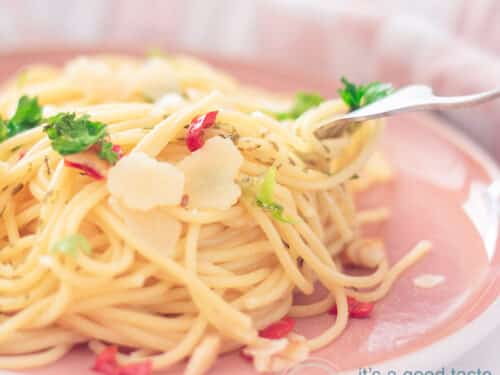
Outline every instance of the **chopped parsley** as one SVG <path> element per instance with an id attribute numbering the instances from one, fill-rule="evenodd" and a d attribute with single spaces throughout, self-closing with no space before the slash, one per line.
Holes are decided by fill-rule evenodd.
<path id="1" fill-rule="evenodd" d="M 90 254 L 92 249 L 86 237 L 81 234 L 76 234 L 67 236 L 54 244 L 51 250 L 53 252 L 57 252 L 61 254 L 76 257 L 79 253 L 81 251 L 87 254 Z"/>
<path id="2" fill-rule="evenodd" d="M 100 158 L 107 161 L 112 164 L 116 163 L 120 155 L 113 149 L 113 145 L 107 140 L 108 135 L 106 124 L 89 120 L 89 116 L 85 115 L 79 117 L 74 113 L 60 113 L 47 119 L 47 125 L 43 128 L 51 141 L 53 149 L 63 156 L 77 153 L 85 151 L 95 145 L 98 145 L 98 154 Z"/>
<path id="3" fill-rule="evenodd" d="M 260 207 L 270 212 L 273 218 L 279 221 L 287 223 L 294 223 L 294 220 L 283 215 L 284 207 L 278 203 L 274 201 L 274 192 L 276 184 L 276 167 L 273 166 L 267 171 L 259 188 L 256 198 L 256 204 Z"/>
<path id="4" fill-rule="evenodd" d="M 338 90 L 338 92 L 343 101 L 348 105 L 351 111 L 361 108 L 362 106 L 370 104 L 392 93 L 394 90 L 392 85 L 387 83 L 374 82 L 363 85 L 357 85 L 349 81 L 346 77 L 342 77 L 341 80 L 344 86 Z"/>
<path id="5" fill-rule="evenodd" d="M 14 116 L 9 120 L 0 119 L 0 142 L 1 142 L 16 135 L 39 125 L 42 121 L 42 107 L 40 106 L 36 97 L 30 98 L 27 96 L 23 96 L 19 99 Z"/>
<path id="6" fill-rule="evenodd" d="M 113 145 L 112 143 L 107 141 L 103 141 L 100 148 L 99 153 L 99 157 L 104 160 L 108 161 L 110 164 L 114 164 L 118 161 L 119 157 L 119 154 L 113 149 Z"/>
<path id="7" fill-rule="evenodd" d="M 276 113 L 275 116 L 279 121 L 290 119 L 296 119 L 309 109 L 316 107 L 321 104 L 324 100 L 320 95 L 316 93 L 298 92 L 296 95 L 294 104 L 292 106 L 288 111 Z"/>

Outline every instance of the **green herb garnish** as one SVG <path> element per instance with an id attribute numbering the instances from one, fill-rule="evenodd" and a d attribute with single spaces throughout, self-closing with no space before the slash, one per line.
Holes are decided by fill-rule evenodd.
<path id="1" fill-rule="evenodd" d="M 76 257 L 79 253 L 81 251 L 87 254 L 90 254 L 92 249 L 86 237 L 80 234 L 74 234 L 66 237 L 54 244 L 51 250 L 52 252 L 56 252 L 73 257 Z"/>
<path id="2" fill-rule="evenodd" d="M 0 119 L 0 142 L 39 125 L 42 121 L 42 108 L 38 103 L 37 98 L 30 98 L 27 96 L 22 96 L 18 102 L 15 114 L 10 120 L 6 120 Z"/>
<path id="3" fill-rule="evenodd" d="M 351 111 L 379 100 L 393 92 L 394 90 L 391 84 L 386 83 L 374 82 L 363 85 L 357 85 L 351 82 L 346 78 L 342 76 L 341 80 L 344 86 L 338 90 L 338 92 L 343 101 L 348 105 Z"/>
<path id="4" fill-rule="evenodd" d="M 318 94 L 314 93 L 298 92 L 296 95 L 294 104 L 288 111 L 276 113 L 275 116 L 279 121 L 290 119 L 296 119 L 309 109 L 316 107 L 321 104 L 325 100 Z"/>
<path id="5" fill-rule="evenodd" d="M 115 164 L 118 161 L 119 157 L 118 153 L 113 150 L 113 145 L 112 143 L 107 141 L 102 141 L 101 146 L 98 154 L 100 158 L 107 161 L 111 164 Z"/>
<path id="6" fill-rule="evenodd" d="M 289 223 L 294 223 L 294 220 L 283 215 L 284 207 L 278 203 L 274 201 L 274 192 L 276 184 L 276 168 L 273 166 L 267 171 L 259 188 L 256 198 L 256 204 L 260 207 L 271 212 L 272 217 L 277 220 L 282 222 Z"/>
<path id="7" fill-rule="evenodd" d="M 119 154 L 112 150 L 112 144 L 106 138 L 108 137 L 107 126 L 103 123 L 89 120 L 89 116 L 85 115 L 77 117 L 75 113 L 60 113 L 47 119 L 47 125 L 43 128 L 51 141 L 53 149 L 63 156 L 77 153 L 85 151 L 94 145 L 99 145 L 98 154 L 100 158 L 113 164 L 119 159 Z"/>

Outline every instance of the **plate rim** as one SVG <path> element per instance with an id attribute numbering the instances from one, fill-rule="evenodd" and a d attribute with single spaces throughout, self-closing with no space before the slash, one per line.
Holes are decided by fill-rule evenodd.
<path id="1" fill-rule="evenodd" d="M 500 327 L 500 295 L 490 303 L 472 319 L 459 328 L 418 349 L 411 351 L 396 357 L 371 363 L 367 365 L 383 374 L 393 370 L 398 373 L 402 370 L 433 370 L 447 365 L 456 360 L 475 347 L 496 329 Z M 486 173 L 492 181 L 500 180 L 500 167 L 490 155 L 478 144 L 461 130 L 453 128 L 449 120 L 432 114 L 418 113 L 417 116 L 423 117 L 422 124 L 438 134 L 455 146 L 462 152 L 472 158 Z M 359 375 L 358 368 L 336 372 L 340 375 Z M 500 282 L 500 274 L 496 274 L 493 280 L 493 284 Z M 500 242 L 498 238 L 497 243 L 497 249 Z"/>

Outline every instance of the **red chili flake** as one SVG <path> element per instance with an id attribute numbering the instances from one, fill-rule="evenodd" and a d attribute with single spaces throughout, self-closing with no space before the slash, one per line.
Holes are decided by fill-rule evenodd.
<path id="1" fill-rule="evenodd" d="M 253 360 L 253 356 L 249 354 L 246 354 L 242 348 L 239 353 L 242 358 L 247 361 L 252 362 Z"/>
<path id="2" fill-rule="evenodd" d="M 124 153 L 122 147 L 118 144 L 113 144 L 112 149 L 112 151 L 118 154 L 118 158 L 121 159 L 124 155 Z"/>
<path id="3" fill-rule="evenodd" d="M 279 339 L 283 338 L 289 334 L 294 328 L 296 323 L 294 319 L 289 317 L 285 317 L 280 320 L 274 323 L 259 332 L 259 336 L 264 338 L 271 339 Z"/>
<path id="4" fill-rule="evenodd" d="M 27 152 L 26 150 L 21 150 L 19 154 L 19 156 L 18 160 L 19 160 L 23 159 Z"/>
<path id="5" fill-rule="evenodd" d="M 374 304 L 369 302 L 361 302 L 352 297 L 348 296 L 347 298 L 348 308 L 348 312 L 350 317 L 360 319 L 364 319 L 369 318 L 374 307 Z M 335 315 L 337 314 L 337 307 L 338 306 L 334 305 L 329 312 L 330 314 Z"/>
<path id="6" fill-rule="evenodd" d="M 87 165 L 70 161 L 67 159 L 64 160 L 64 165 L 68 167 L 78 169 L 84 172 L 88 176 L 97 180 L 101 180 L 105 178 L 98 171 L 91 167 Z"/>
<path id="7" fill-rule="evenodd" d="M 116 360 L 117 350 L 116 346 L 109 346 L 102 351 L 97 357 L 94 365 L 92 368 L 94 371 L 99 372 L 105 375 L 152 375 L 152 361 L 147 361 L 139 363 L 130 364 L 125 366 L 120 366 Z"/>
<path id="8" fill-rule="evenodd" d="M 214 125 L 218 112 L 219 111 L 212 111 L 196 117 L 191 121 L 187 131 L 186 142 L 187 148 L 192 152 L 197 150 L 203 146 L 204 142 L 203 136 L 204 130 Z"/>
<path id="9" fill-rule="evenodd" d="M 180 206 L 183 207 L 187 207 L 187 206 L 189 202 L 189 195 L 185 194 L 184 194 L 181 199 Z"/>
<path id="10" fill-rule="evenodd" d="M 117 350 L 116 346 L 108 346 L 104 350 L 100 352 L 95 361 L 95 363 L 92 369 L 97 372 L 107 375 L 119 375 L 119 368 L 116 360 Z"/>

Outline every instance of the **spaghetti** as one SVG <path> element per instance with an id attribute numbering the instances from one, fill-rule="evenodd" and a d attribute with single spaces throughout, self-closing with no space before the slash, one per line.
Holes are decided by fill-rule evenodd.
<path id="1" fill-rule="evenodd" d="M 86 342 L 91 350 L 101 354 L 94 368 L 104 373 L 106 366 L 129 366 L 127 374 L 140 368 L 164 369 L 189 357 L 186 374 L 200 374 L 209 368 L 220 354 L 241 348 L 260 371 L 279 370 L 307 357 L 309 352 L 328 345 L 345 330 L 354 297 L 357 305 L 383 298 L 399 274 L 424 255 L 431 245 L 422 241 L 392 268 L 388 264 L 381 240 L 360 238 L 360 225 L 383 219 L 389 214 L 383 207 L 357 215 L 352 194 L 389 175 L 380 160 L 358 180 L 352 180 L 373 154 L 383 123 L 375 120 L 351 128 L 336 138 L 319 142 L 314 135 L 315 127 L 325 118 L 349 109 L 342 100 L 313 100 L 313 105 L 286 113 L 291 101 L 240 85 L 231 78 L 194 59 L 180 56 L 157 57 L 141 60 L 126 57 L 102 56 L 72 60 L 63 68 L 36 66 L 27 68 L 19 79 L 9 82 L 0 96 L 0 116 L 13 119 L 21 96 L 36 98 L 44 113 L 40 125 L 22 130 L 0 143 L 0 369 L 35 368 L 58 360 L 76 345 Z M 89 132 L 98 141 L 73 154 L 61 145 L 64 126 L 98 127 L 104 123 L 101 139 Z M 293 319 L 326 313 L 334 308 L 331 327 L 317 337 L 307 339 L 293 332 Z M 323 300 L 307 305 L 295 305 L 294 293 L 311 294 L 320 283 L 329 293 Z M 345 270 L 349 265 L 369 270 L 368 274 L 356 277 Z M 110 345 L 126 349 L 127 354 L 106 351 Z"/>

